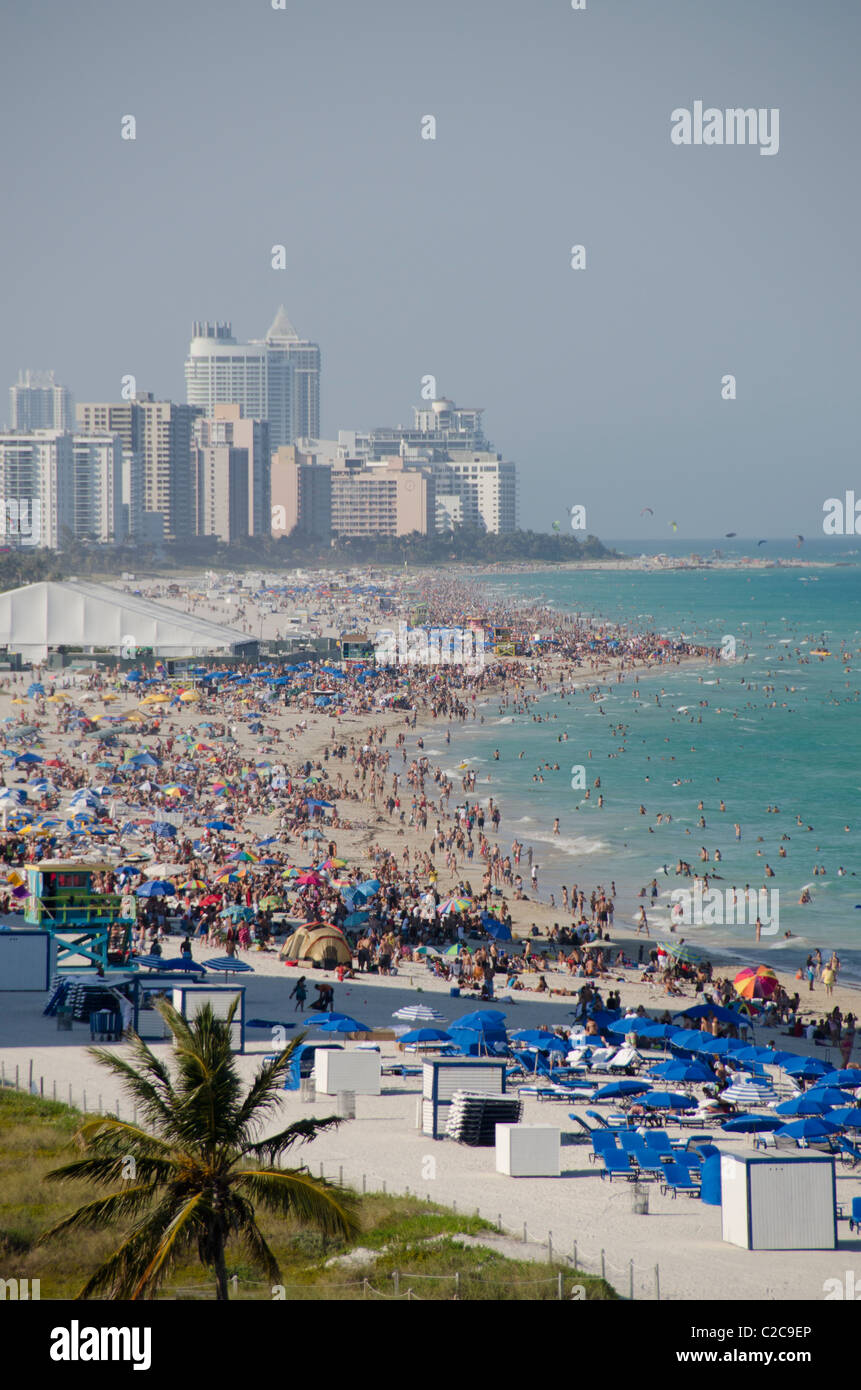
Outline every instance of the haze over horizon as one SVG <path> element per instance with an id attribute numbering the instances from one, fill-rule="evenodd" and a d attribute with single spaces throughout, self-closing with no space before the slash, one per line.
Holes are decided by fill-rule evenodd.
<path id="1" fill-rule="evenodd" d="M 859 292 L 854 233 L 860 221 L 857 170 L 859 8 L 842 0 L 792 8 L 775 0 L 692 7 L 683 0 L 590 0 L 576 13 L 566 0 L 409 4 L 396 0 L 271 8 L 270 0 L 152 0 L 146 10 L 93 0 L 80 12 L 50 1 L 2 15 L 6 147 L 1 161 L 10 208 L 0 233 L 4 282 L 0 420 L 8 419 L 8 389 L 22 368 L 52 369 L 78 400 L 119 400 L 121 376 L 133 372 L 139 389 L 184 402 L 183 368 L 194 319 L 231 320 L 237 340 L 262 336 L 282 302 L 300 334 L 322 345 L 322 434 L 409 422 L 426 374 L 458 404 L 484 406 L 487 437 L 519 470 L 519 524 L 548 532 L 573 503 L 586 506 L 589 532 L 659 543 L 672 517 L 682 536 L 822 537 L 823 502 L 861 484 L 858 463 Z M 767 158 L 756 147 L 673 145 L 670 113 L 702 101 L 706 107 L 780 110 L 780 149 Z M 271 247 L 286 245 L 287 270 L 271 269 Z M 586 246 L 586 269 L 571 270 L 571 246 Z M 136 117 L 136 140 L 121 139 L 123 115 Z M 738 399 L 722 400 L 721 381 L 734 375 Z M 422 139 L 422 117 L 435 116 L 436 139 Z M 657 525 L 640 525 L 648 505 Z"/>

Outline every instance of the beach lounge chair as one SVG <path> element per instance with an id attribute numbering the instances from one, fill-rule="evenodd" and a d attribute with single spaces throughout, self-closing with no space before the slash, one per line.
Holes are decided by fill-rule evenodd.
<path id="1" fill-rule="evenodd" d="M 843 1135 L 835 1135 L 833 1141 L 833 1151 L 842 1158 L 845 1164 L 854 1168 L 861 1160 L 861 1147 L 854 1141 Z"/>
<path id="2" fill-rule="evenodd" d="M 611 1182 L 618 1175 L 630 1181 L 636 1180 L 637 1171 L 629 1155 L 620 1151 L 606 1150 L 600 1155 L 603 1165 L 601 1172 L 602 1179 L 609 1177 Z"/>
<path id="3" fill-rule="evenodd" d="M 665 1131 L 659 1130 L 648 1131 L 644 1137 L 645 1145 L 654 1153 L 666 1156 L 672 1156 L 676 1150 L 676 1148 Z"/>
<path id="4" fill-rule="evenodd" d="M 580 1116 L 573 1112 L 569 1112 L 568 1118 L 572 1120 L 583 1132 L 591 1138 L 596 1133 L 603 1133 L 608 1131 L 597 1130 L 586 1123 Z"/>
<path id="5" fill-rule="evenodd" d="M 592 1153 L 589 1157 L 589 1161 L 593 1163 L 599 1158 L 603 1157 L 608 1152 L 621 1152 L 618 1146 L 616 1134 L 605 1130 L 591 1131 Z"/>
<path id="6" fill-rule="evenodd" d="M 590 1070 L 605 1071 L 609 1063 L 617 1054 L 619 1050 L 615 1047 L 594 1048 L 589 1059 Z"/>
<path id="7" fill-rule="evenodd" d="M 607 1065 L 607 1070 L 612 1073 L 621 1072 L 631 1075 L 639 1071 L 643 1060 L 639 1052 L 633 1048 L 625 1047 L 620 1049 Z"/>
<path id="8" fill-rule="evenodd" d="M 666 1160 L 659 1154 L 643 1143 L 632 1155 L 641 1176 L 663 1178 L 663 1170 Z"/>
<path id="9" fill-rule="evenodd" d="M 849 1220 L 849 1224 L 850 1232 L 861 1228 L 861 1197 L 852 1197 L 851 1213 Z"/>
<path id="10" fill-rule="evenodd" d="M 699 1197 L 700 1193 L 699 1183 L 695 1182 L 689 1168 L 677 1162 L 663 1164 L 664 1181 L 660 1187 L 663 1195 L 670 1191 L 675 1199 L 679 1192 L 684 1192 L 691 1197 Z"/>

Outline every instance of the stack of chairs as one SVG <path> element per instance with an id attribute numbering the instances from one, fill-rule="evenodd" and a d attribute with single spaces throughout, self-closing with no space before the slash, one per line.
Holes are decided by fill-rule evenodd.
<path id="1" fill-rule="evenodd" d="M 521 1120 L 523 1106 L 519 1099 L 506 1095 L 473 1094 L 466 1091 L 456 1091 L 453 1095 L 446 1126 L 446 1135 L 457 1142 L 476 1147 L 493 1147 L 496 1141 L 495 1126 L 499 1123 L 516 1124 Z"/>

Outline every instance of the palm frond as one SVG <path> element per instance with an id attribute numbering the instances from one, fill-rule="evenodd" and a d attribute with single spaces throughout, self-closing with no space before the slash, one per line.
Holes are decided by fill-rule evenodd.
<path id="1" fill-rule="evenodd" d="M 267 1158 L 270 1163 L 294 1144 L 311 1142 L 321 1132 L 337 1127 L 344 1122 L 342 1117 L 333 1116 L 322 1119 L 302 1119 L 294 1122 L 285 1129 L 270 1137 L 245 1145 L 245 1154 Z"/>
<path id="2" fill-rule="evenodd" d="M 132 1300 L 137 1299 L 150 1281 L 157 1281 L 159 1276 L 179 1252 L 179 1247 L 190 1240 L 198 1209 L 204 1200 L 204 1194 L 199 1192 L 188 1200 L 163 1232 L 156 1249 L 146 1268 L 141 1275 L 131 1295 Z"/>
<path id="3" fill-rule="evenodd" d="M 41 1245 L 61 1234 L 80 1229 L 104 1229 L 114 1221 L 137 1216 L 151 1204 L 156 1194 L 156 1189 L 150 1185 L 125 1188 L 119 1192 L 84 1205 L 40 1235 L 36 1244 Z"/>
<path id="4" fill-rule="evenodd" d="M 234 1173 L 234 1179 L 257 1201 L 278 1214 L 293 1216 L 328 1235 L 335 1235 L 347 1238 L 356 1235 L 361 1227 L 358 1219 L 356 1198 L 342 1189 L 321 1179 L 315 1179 L 305 1170 L 270 1170 L 240 1170 Z"/>

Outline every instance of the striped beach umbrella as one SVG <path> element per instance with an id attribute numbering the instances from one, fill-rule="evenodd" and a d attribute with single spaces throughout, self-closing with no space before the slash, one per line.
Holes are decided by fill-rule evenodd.
<path id="1" fill-rule="evenodd" d="M 774 971 L 769 967 L 761 965 L 756 967 L 748 967 L 740 971 L 734 978 L 734 986 L 738 994 L 746 999 L 761 998 L 770 998 L 779 988 L 779 980 Z"/>
<path id="2" fill-rule="evenodd" d="M 407 1022 L 421 1023 L 440 1022 L 446 1021 L 443 1015 L 431 1007 L 422 1004 L 406 1005 L 393 1013 L 392 1017 Z"/>
<path id="3" fill-rule="evenodd" d="M 738 1106 L 745 1106 L 768 1105 L 776 1098 L 776 1093 L 770 1085 L 765 1085 L 760 1083 L 739 1081 L 733 1083 L 720 1094 L 720 1100 Z"/>

